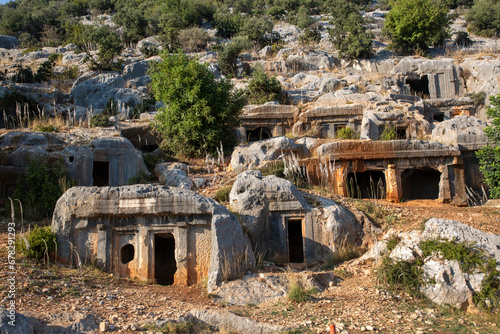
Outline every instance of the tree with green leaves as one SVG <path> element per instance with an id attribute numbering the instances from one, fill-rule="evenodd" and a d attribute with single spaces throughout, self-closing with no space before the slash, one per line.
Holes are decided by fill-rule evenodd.
<path id="1" fill-rule="evenodd" d="M 397 0 L 392 3 L 392 7 L 386 17 L 384 30 L 391 40 L 391 46 L 394 51 L 400 54 L 409 54 L 417 51 L 422 52 L 426 52 L 430 46 L 442 45 L 445 39 L 449 37 L 449 31 L 450 19 L 447 8 L 433 0 Z"/>
<path id="2" fill-rule="evenodd" d="M 103 25 L 98 27 L 88 26 L 81 26 L 80 29 L 75 29 L 74 42 L 86 52 L 86 56 L 85 61 L 90 61 L 90 67 L 92 70 L 103 71 L 119 70 L 119 64 L 114 61 L 120 55 L 123 48 L 122 43 L 118 35 L 112 28 L 107 25 Z M 97 47 L 98 49 L 97 58 L 94 57 L 91 52 Z"/>
<path id="3" fill-rule="evenodd" d="M 359 6 L 352 2 L 347 0 L 335 0 L 330 3 L 330 10 L 332 17 L 331 23 L 334 27 L 328 30 L 330 39 L 333 44 L 339 51 L 339 56 L 349 58 L 368 58 L 373 54 L 372 41 L 374 35 L 365 28 L 366 23 L 359 11 Z"/>
<path id="4" fill-rule="evenodd" d="M 285 97 L 282 90 L 281 83 L 277 80 L 275 76 L 270 78 L 261 70 L 256 70 L 253 74 L 253 78 L 249 82 L 246 94 L 249 103 L 256 104 L 262 104 L 266 102 L 273 101 L 278 101 L 283 104 Z"/>
<path id="5" fill-rule="evenodd" d="M 492 121 L 491 125 L 485 128 L 485 132 L 489 140 L 489 144 L 480 149 L 476 154 L 480 161 L 480 170 L 483 174 L 485 183 L 488 185 L 491 198 L 500 198 L 500 95 L 490 97 L 490 105 L 487 111 L 487 115 Z"/>
<path id="6" fill-rule="evenodd" d="M 236 134 L 233 130 L 239 123 L 238 116 L 245 103 L 242 93 L 233 91 L 233 85 L 227 79 L 215 80 L 214 76 L 208 69 L 207 64 L 201 64 L 197 61 L 179 52 L 174 54 L 163 53 L 161 62 L 152 64 L 149 74 L 152 80 L 152 87 L 157 101 L 163 102 L 163 106 L 155 118 L 154 126 L 162 136 L 163 140 L 161 148 L 178 156 L 186 156 L 201 157 L 207 153 L 214 154 L 222 143 L 224 149 L 232 149 L 236 143 Z"/>
<path id="7" fill-rule="evenodd" d="M 484 37 L 490 37 L 500 35 L 500 0 L 477 0 L 471 8 L 466 12 L 466 18 L 469 23 L 469 28 L 471 32 Z"/>

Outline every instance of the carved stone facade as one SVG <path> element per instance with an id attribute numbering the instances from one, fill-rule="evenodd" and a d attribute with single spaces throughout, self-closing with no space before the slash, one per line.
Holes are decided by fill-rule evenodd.
<path id="1" fill-rule="evenodd" d="M 372 141 L 355 140 L 327 143 L 318 148 L 318 158 L 303 161 L 311 180 L 319 183 L 325 177 L 321 171 L 320 163 L 329 164 L 332 172 L 328 176 L 328 182 L 331 186 L 334 193 L 344 196 L 367 198 L 384 198 L 396 202 L 406 199 L 437 199 L 443 202 L 452 202 L 458 205 L 466 203 L 464 168 L 459 149 L 437 143 L 412 140 Z"/>

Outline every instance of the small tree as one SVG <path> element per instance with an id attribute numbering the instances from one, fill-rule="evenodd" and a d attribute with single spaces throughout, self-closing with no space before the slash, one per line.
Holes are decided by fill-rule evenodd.
<path id="1" fill-rule="evenodd" d="M 490 97 L 490 105 L 487 111 L 488 117 L 492 119 L 492 124 L 485 128 L 485 132 L 490 141 L 490 143 L 478 151 L 476 154 L 480 161 L 480 170 L 483 174 L 485 183 L 488 185 L 491 198 L 500 198 L 500 109 L 500 95 Z"/>
<path id="2" fill-rule="evenodd" d="M 278 101 L 282 103 L 284 99 L 281 83 L 277 80 L 275 76 L 269 78 L 265 73 L 260 70 L 256 70 L 253 75 L 253 78 L 249 82 L 249 84 L 246 93 L 249 103 L 258 104 L 262 104 L 269 101 Z"/>
<path id="3" fill-rule="evenodd" d="M 438 4 L 432 0 L 398 0 L 393 3 L 391 9 L 386 17 L 385 26 L 385 31 L 391 39 L 391 46 L 395 52 L 402 54 L 408 54 L 417 51 L 427 51 L 429 46 L 440 45 L 449 37 L 449 29 L 450 19 L 447 8 Z"/>
<path id="4" fill-rule="evenodd" d="M 165 103 L 155 118 L 154 125 L 162 136 L 163 140 L 161 147 L 177 155 L 192 156 L 200 157 L 207 153 L 215 153 L 222 143 L 224 149 L 232 149 L 236 143 L 236 136 L 233 130 L 238 124 L 238 116 L 245 103 L 241 92 L 233 92 L 233 87 L 229 80 L 216 80 L 205 64 L 201 64 L 195 59 L 191 59 L 180 52 L 175 54 L 163 53 L 161 62 L 153 63 L 149 73 L 152 80 L 152 86 L 156 100 Z"/>
<path id="5" fill-rule="evenodd" d="M 239 36 L 232 39 L 230 43 L 225 44 L 222 50 L 218 55 L 218 64 L 221 70 L 224 75 L 232 75 L 236 76 L 237 72 L 237 58 L 240 53 L 244 50 L 250 48 L 251 44 L 248 38 Z"/>
<path id="6" fill-rule="evenodd" d="M 80 31 L 76 37 L 76 43 L 87 53 L 86 61 L 90 61 L 90 66 L 92 70 L 105 71 L 116 70 L 118 66 L 114 61 L 116 57 L 120 55 L 123 47 L 119 37 L 108 25 L 105 25 L 95 28 L 91 26 L 86 26 Z M 98 49 L 97 59 L 94 58 L 91 53 L 95 48 L 96 45 Z"/>
<path id="7" fill-rule="evenodd" d="M 331 23 L 334 27 L 328 30 L 331 41 L 338 50 L 341 57 L 354 58 L 369 58 L 373 53 L 372 42 L 373 34 L 364 27 L 366 23 L 359 11 L 359 7 L 355 4 L 347 0 L 336 0 L 332 2 L 331 12 L 332 18 Z"/>

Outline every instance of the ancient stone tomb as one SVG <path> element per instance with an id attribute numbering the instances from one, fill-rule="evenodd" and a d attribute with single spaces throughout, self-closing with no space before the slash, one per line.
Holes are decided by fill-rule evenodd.
<path id="1" fill-rule="evenodd" d="M 67 191 L 57 203 L 52 222 L 53 230 L 57 234 L 58 258 L 75 264 L 79 262 L 92 263 L 119 277 L 130 277 L 142 280 L 154 280 L 160 284 L 192 285 L 199 282 L 208 276 L 208 288 L 214 288 L 223 279 L 235 274 L 239 269 L 243 272 L 254 265 L 254 256 L 250 245 L 235 217 L 225 208 L 212 200 L 189 190 L 151 185 L 135 185 L 120 187 L 74 187 Z"/>

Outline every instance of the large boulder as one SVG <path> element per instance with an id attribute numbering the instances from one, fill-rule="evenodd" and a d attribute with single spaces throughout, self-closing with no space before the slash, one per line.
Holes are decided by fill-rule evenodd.
<path id="1" fill-rule="evenodd" d="M 5 334 L 33 334 L 33 326 L 28 317 L 20 313 L 16 312 L 14 308 L 7 307 L 7 309 L 0 308 L 0 333 Z"/>
<path id="2" fill-rule="evenodd" d="M 291 235 L 292 224 L 301 223 L 303 234 L 304 262 L 324 261 L 345 246 L 360 247 L 366 238 L 365 228 L 369 222 L 359 218 L 350 211 L 331 200 L 318 197 L 305 198 L 297 188 L 290 181 L 273 176 L 263 177 L 260 171 L 245 171 L 237 177 L 229 196 L 231 209 L 241 216 L 240 222 L 250 238 L 255 252 L 274 256 L 278 262 L 288 262 L 290 249 L 286 246 Z"/>
<path id="3" fill-rule="evenodd" d="M 420 242 L 428 240 L 455 240 L 456 242 L 472 244 L 497 261 L 497 269 L 500 269 L 500 236 L 483 232 L 459 222 L 435 218 L 432 218 L 426 222 L 424 231 L 414 231 L 396 234 L 391 231 L 358 261 L 363 262 L 374 259 L 378 262 L 386 255 L 396 261 L 413 261 L 417 257 L 423 257 L 423 253 L 419 246 Z M 470 303 L 473 293 L 480 292 L 485 274 L 479 271 L 471 273 L 464 273 L 457 260 L 445 260 L 439 256 L 426 257 L 422 267 L 424 276 L 428 282 L 421 287 L 421 291 L 430 299 L 437 304 L 446 304 L 459 309 L 466 309 Z M 388 254 L 387 243 L 395 237 L 400 238 L 398 243 Z"/>
<path id="4" fill-rule="evenodd" d="M 172 168 L 171 164 L 165 163 L 160 163 L 156 165 L 154 172 L 157 176 L 160 183 L 165 185 L 170 186 L 179 187 L 185 189 L 194 189 L 195 187 L 193 182 L 187 175 L 186 171 L 176 168 Z"/>
<path id="5" fill-rule="evenodd" d="M 278 159 L 284 155 L 288 155 L 292 153 L 297 153 L 300 149 L 299 145 L 295 144 L 292 140 L 283 136 L 284 137 L 275 137 L 259 141 L 244 145 L 237 146 L 234 150 L 231 159 L 229 170 L 235 174 L 238 174 L 246 170 L 263 168 L 270 163 Z"/>
<path id="6" fill-rule="evenodd" d="M 479 149 L 489 141 L 483 129 L 489 125 L 484 121 L 482 121 L 472 116 L 458 116 L 448 120 L 438 123 L 432 131 L 431 140 L 456 147 L 463 146 L 467 147 L 467 149 Z"/>
<path id="7" fill-rule="evenodd" d="M 20 43 L 16 37 L 12 36 L 0 36 L 0 48 L 7 49 L 12 49 L 17 47 Z"/>
<path id="8" fill-rule="evenodd" d="M 141 102 L 142 93 L 134 89 L 128 88 L 125 87 L 125 79 L 119 74 L 115 72 L 101 73 L 94 72 L 83 76 L 77 79 L 74 83 L 71 89 L 70 96 L 74 101 L 75 105 L 90 108 L 97 110 L 104 109 L 110 99 L 114 99 L 118 105 L 134 105 Z"/>

